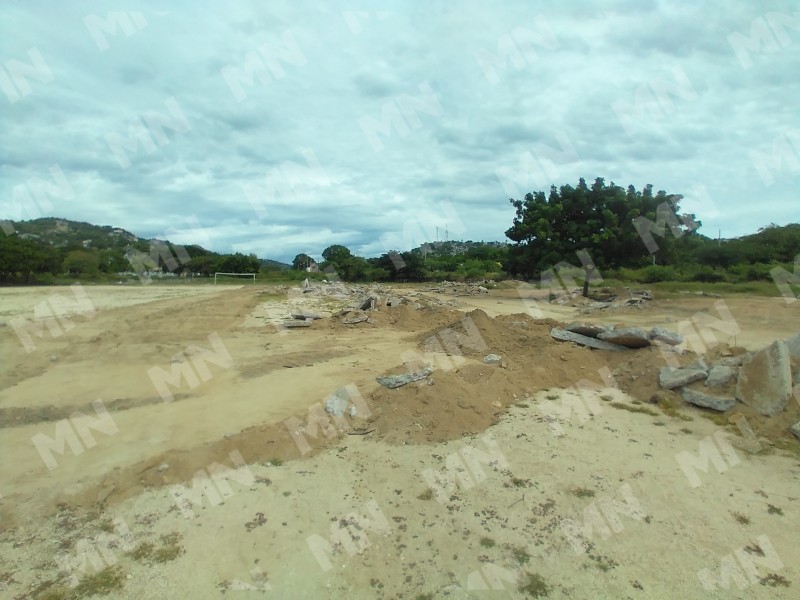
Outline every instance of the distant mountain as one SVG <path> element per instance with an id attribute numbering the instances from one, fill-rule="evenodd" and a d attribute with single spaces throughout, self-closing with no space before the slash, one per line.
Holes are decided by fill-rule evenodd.
<path id="1" fill-rule="evenodd" d="M 100 226 L 57 218 L 42 218 L 29 221 L 7 222 L 6 228 L 9 224 L 21 239 L 34 239 L 58 248 L 73 248 L 122 249 L 143 242 L 146 248 L 148 240 L 142 240 L 128 231 L 123 229 L 109 226 Z"/>

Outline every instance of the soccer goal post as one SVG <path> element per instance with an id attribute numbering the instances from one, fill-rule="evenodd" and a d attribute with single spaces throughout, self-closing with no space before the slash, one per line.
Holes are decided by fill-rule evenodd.
<path id="1" fill-rule="evenodd" d="M 235 273 L 215 272 L 214 277 L 214 285 L 218 284 L 217 283 L 218 276 L 242 277 L 245 278 L 252 278 L 254 285 L 256 281 L 256 273 Z"/>

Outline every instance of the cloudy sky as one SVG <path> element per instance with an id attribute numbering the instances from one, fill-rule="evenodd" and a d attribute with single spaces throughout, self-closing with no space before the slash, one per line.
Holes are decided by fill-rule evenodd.
<path id="1" fill-rule="evenodd" d="M 514 216 L 508 198 L 600 176 L 623 186 L 646 184 L 686 196 L 682 207 L 699 215 L 705 235 L 739 236 L 768 224 L 800 221 L 800 11 L 795 0 L 769 0 L 732 3 L 663 1 L 377 2 L 42 2 L 4 1 L 0 7 L 0 217 L 14 220 L 53 216 L 123 227 L 143 237 L 161 237 L 223 251 L 253 252 L 264 258 L 289 260 L 300 251 L 318 256 L 326 246 L 338 242 L 365 256 L 410 248 L 448 234 L 451 239 L 502 240 Z"/>

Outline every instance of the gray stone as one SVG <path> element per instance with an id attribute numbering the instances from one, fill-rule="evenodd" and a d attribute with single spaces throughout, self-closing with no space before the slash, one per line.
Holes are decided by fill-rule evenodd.
<path id="1" fill-rule="evenodd" d="M 740 367 L 736 390 L 736 398 L 749 406 L 762 415 L 770 417 L 778 414 L 784 410 L 792 394 L 792 378 L 788 344 L 782 340 L 778 340 L 769 346 L 756 353 Z"/>
<path id="2" fill-rule="evenodd" d="M 357 307 L 361 310 L 369 310 L 374 309 L 377 303 L 374 297 L 371 296 L 359 302 Z"/>
<path id="3" fill-rule="evenodd" d="M 786 342 L 790 356 L 796 360 L 800 360 L 800 332 L 786 340 Z"/>
<path id="4" fill-rule="evenodd" d="M 551 336 L 558 341 L 568 341 L 592 348 L 604 350 L 617 351 L 625 351 L 629 348 L 575 333 L 558 328 L 551 329 Z"/>
<path id="5" fill-rule="evenodd" d="M 169 465 L 167 463 L 163 463 L 159 465 L 157 469 L 158 472 L 163 472 L 169 469 Z"/>
<path id="6" fill-rule="evenodd" d="M 601 333 L 597 336 L 601 340 L 631 348 L 641 348 L 650 346 L 649 334 L 642 329 L 637 327 L 624 327 Z"/>
<path id="7" fill-rule="evenodd" d="M 665 389 L 672 389 L 684 386 L 696 381 L 706 378 L 708 373 L 706 369 L 695 367 L 684 367 L 680 368 L 666 367 L 662 367 L 659 372 L 659 385 Z"/>
<path id="8" fill-rule="evenodd" d="M 422 370 L 395 376 L 378 377 L 376 380 L 382 386 L 392 389 L 400 387 L 407 384 L 427 378 L 433 371 L 432 367 L 427 367 Z"/>
<path id="9" fill-rule="evenodd" d="M 731 409 L 735 406 L 736 402 L 735 398 L 722 398 L 713 396 L 687 388 L 680 389 L 681 398 L 688 403 L 698 406 L 724 412 Z"/>
<path id="10" fill-rule="evenodd" d="M 356 324 L 368 321 L 369 317 L 365 314 L 361 313 L 350 313 L 348 316 L 342 319 L 342 323 L 348 325 Z"/>
<path id="11" fill-rule="evenodd" d="M 316 320 L 323 318 L 319 314 L 311 312 L 305 311 L 300 311 L 302 312 L 291 313 L 292 318 L 298 320 Z"/>
<path id="12" fill-rule="evenodd" d="M 579 322 L 568 323 L 564 328 L 565 331 L 571 332 L 590 337 L 597 338 L 599 334 L 600 334 L 611 329 L 607 326 L 598 325 Z"/>
<path id="13" fill-rule="evenodd" d="M 723 366 L 713 366 L 710 370 L 707 378 L 705 382 L 705 386 L 710 387 L 722 387 L 727 385 L 735 379 L 737 374 L 737 369 L 733 367 Z"/>
<path id="14" fill-rule="evenodd" d="M 387 306 L 391 307 L 395 307 L 401 305 L 403 302 L 403 298 L 391 297 L 387 300 Z"/>
<path id="15" fill-rule="evenodd" d="M 325 411 L 336 417 L 342 417 L 350 404 L 349 395 L 345 389 L 341 388 L 325 399 Z"/>
<path id="16" fill-rule="evenodd" d="M 724 358 L 719 361 L 719 365 L 723 366 L 734 367 L 738 367 L 740 366 L 749 359 L 751 355 L 748 353 L 744 353 L 736 356 L 732 356 Z"/>
<path id="17" fill-rule="evenodd" d="M 660 342 L 675 346 L 681 344 L 684 340 L 680 334 L 674 333 L 663 328 L 659 327 L 653 327 L 650 332 L 649 336 L 651 340 Z"/>
<path id="18" fill-rule="evenodd" d="M 496 354 L 489 354 L 483 358 L 483 362 L 486 364 L 498 364 L 500 363 L 502 359 L 503 358 Z"/>
<path id="19" fill-rule="evenodd" d="M 791 427 L 789 431 L 798 438 L 800 439 L 800 421 L 799 421 Z"/>
<path id="20" fill-rule="evenodd" d="M 291 328 L 310 327 L 312 322 L 311 320 L 302 320 L 304 321 L 296 320 L 292 320 L 290 321 L 285 321 L 281 324 L 287 328 Z"/>

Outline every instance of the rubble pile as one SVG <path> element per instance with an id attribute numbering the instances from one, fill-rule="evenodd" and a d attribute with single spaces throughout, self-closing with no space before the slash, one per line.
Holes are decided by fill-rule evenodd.
<path id="1" fill-rule="evenodd" d="M 463 283 L 444 280 L 436 285 L 424 289 L 423 291 L 458 296 L 468 296 L 484 294 L 488 294 L 488 288 L 484 285 L 495 286 L 495 281 L 484 281 L 485 285 L 474 283 Z"/>

